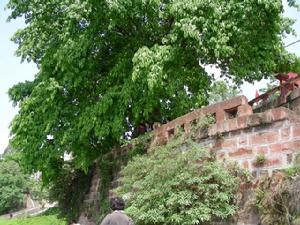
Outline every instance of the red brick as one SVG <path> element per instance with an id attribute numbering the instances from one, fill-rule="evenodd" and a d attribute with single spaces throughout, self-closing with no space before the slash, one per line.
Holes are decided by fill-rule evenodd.
<path id="1" fill-rule="evenodd" d="M 221 141 L 221 147 L 224 148 L 236 148 L 236 144 L 237 140 L 235 139 L 223 139 L 225 140 Z"/>
<path id="2" fill-rule="evenodd" d="M 245 169 L 249 169 L 249 162 L 248 161 L 244 161 L 242 164 L 242 167 Z"/>
<path id="3" fill-rule="evenodd" d="M 242 105 L 238 107 L 238 114 L 239 118 L 240 116 L 249 115 L 253 114 L 253 111 L 251 106 L 247 104 L 243 105 Z"/>
<path id="4" fill-rule="evenodd" d="M 299 149 L 300 151 L 300 141 L 290 141 L 292 142 L 287 142 L 280 144 L 281 143 L 270 145 L 270 148 L 271 152 L 276 153 L 284 152 L 289 151 L 293 151 Z"/>
<path id="5" fill-rule="evenodd" d="M 224 131 L 228 131 L 228 124 L 225 122 L 227 121 L 223 122 L 216 123 L 217 127 L 217 131 L 215 132 L 219 133 L 223 133 Z"/>
<path id="6" fill-rule="evenodd" d="M 235 119 L 231 119 L 226 121 L 228 123 L 228 127 L 229 131 L 236 130 L 237 128 L 237 120 Z"/>
<path id="7" fill-rule="evenodd" d="M 300 151 L 300 140 L 296 140 L 289 142 L 289 144 L 290 150 L 295 151 Z"/>
<path id="8" fill-rule="evenodd" d="M 256 149 L 255 150 L 256 154 L 261 154 L 266 155 L 268 152 L 268 147 L 266 146 L 258 146 L 254 148 Z"/>
<path id="9" fill-rule="evenodd" d="M 237 120 L 237 125 L 239 129 L 242 129 L 247 127 L 247 118 L 249 117 L 245 116 L 241 116 L 243 117 L 238 117 Z"/>
<path id="10" fill-rule="evenodd" d="M 269 146 L 270 148 L 271 153 L 279 153 L 283 151 L 285 149 L 286 151 L 286 149 L 285 147 L 284 149 L 282 144 L 280 144 L 276 143 L 278 144 L 273 144 Z"/>
<path id="11" fill-rule="evenodd" d="M 286 118 L 287 118 L 287 110 L 284 108 L 274 108 L 276 109 L 272 109 L 271 113 L 272 113 L 273 120 L 280 120 Z"/>
<path id="12" fill-rule="evenodd" d="M 293 127 L 293 137 L 300 137 L 300 127 Z"/>
<path id="13" fill-rule="evenodd" d="M 293 151 L 300 150 L 300 140 L 292 140 L 294 141 L 290 141 L 288 142 L 282 143 L 282 150 L 285 151 L 289 151 L 287 150 Z"/>
<path id="14" fill-rule="evenodd" d="M 278 135 L 279 137 L 278 132 L 265 132 L 267 133 L 256 134 L 251 136 L 251 145 L 255 145 L 266 144 L 272 143 L 278 141 Z"/>
<path id="15" fill-rule="evenodd" d="M 217 123 L 222 122 L 225 120 L 225 113 L 223 109 L 217 109 L 216 112 L 216 121 Z"/>
<path id="16" fill-rule="evenodd" d="M 252 150 L 250 149 L 243 148 L 239 148 L 238 150 L 233 152 L 229 152 L 229 157 L 238 157 L 247 155 L 251 155 L 252 154 Z"/>
<path id="17" fill-rule="evenodd" d="M 290 131 L 290 127 L 288 128 L 283 128 L 280 130 L 281 138 L 279 139 L 284 140 L 288 140 L 289 139 L 291 135 Z"/>

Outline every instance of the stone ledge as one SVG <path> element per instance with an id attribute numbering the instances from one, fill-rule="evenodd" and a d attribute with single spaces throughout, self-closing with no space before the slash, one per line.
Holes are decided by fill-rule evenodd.
<path id="1" fill-rule="evenodd" d="M 262 113 L 258 113 L 250 115 L 241 116 L 233 119 L 226 120 L 220 123 L 217 123 L 209 127 L 208 133 L 210 137 L 219 134 L 221 134 L 227 132 L 239 130 L 258 126 L 270 124 L 278 121 L 287 120 L 296 122 L 300 122 L 300 119 L 295 112 L 283 107 L 278 107 L 280 108 L 274 108 Z"/>

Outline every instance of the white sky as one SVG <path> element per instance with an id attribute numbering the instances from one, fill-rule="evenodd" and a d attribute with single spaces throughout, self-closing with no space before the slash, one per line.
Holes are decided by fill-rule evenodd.
<path id="1" fill-rule="evenodd" d="M 10 39 L 15 31 L 25 26 L 23 20 L 21 19 L 7 23 L 6 20 L 9 14 L 8 10 L 4 10 L 6 3 L 7 5 L 8 0 L 0 0 L 0 70 L 0 116 L 0 155 L 8 145 L 9 135 L 9 125 L 12 119 L 17 112 L 17 109 L 13 108 L 11 103 L 8 98 L 7 92 L 9 88 L 18 83 L 27 80 L 33 80 L 34 76 L 37 72 L 37 68 L 34 64 L 20 63 L 20 58 L 15 57 L 14 53 L 17 47 Z M 247 96 L 249 100 L 254 97 L 256 89 L 263 87 L 266 83 L 266 81 L 261 81 L 254 84 L 244 84 L 242 87 L 243 94 Z M 298 20 L 294 26 L 295 31 L 300 34 L 300 15 L 295 9 L 287 9 L 285 13 L 288 16 Z M 300 57 L 300 43 L 299 43 L 288 48 L 289 51 L 295 53 Z M 300 35 L 296 37 L 288 37 L 285 41 L 287 44 L 299 39 L 300 39 Z M 216 70 L 212 70 L 213 72 L 217 72 Z M 300 4 L 300 0 L 296 0 L 298 1 Z"/>

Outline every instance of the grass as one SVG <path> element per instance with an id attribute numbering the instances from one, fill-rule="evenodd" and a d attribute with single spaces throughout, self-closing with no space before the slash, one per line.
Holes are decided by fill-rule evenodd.
<path id="1" fill-rule="evenodd" d="M 64 220 L 58 219 L 56 215 L 45 215 L 43 216 L 39 216 L 27 218 L 5 219 L 0 219 L 0 225 L 66 225 L 66 223 Z"/>

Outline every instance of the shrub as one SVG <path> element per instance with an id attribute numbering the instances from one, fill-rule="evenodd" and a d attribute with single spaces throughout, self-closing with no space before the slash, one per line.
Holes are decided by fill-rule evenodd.
<path id="1" fill-rule="evenodd" d="M 150 225 L 170 224 L 191 225 L 214 220 L 227 218 L 233 215 L 237 210 L 234 197 L 239 185 L 239 178 L 236 177 L 226 168 L 227 166 L 216 161 L 214 157 L 206 150 L 202 148 L 194 142 L 185 140 L 184 144 L 176 140 L 167 145 L 156 149 L 151 154 L 135 157 L 122 171 L 123 176 L 121 180 L 122 185 L 115 191 L 124 198 L 128 207 L 126 211 L 135 221 L 137 225 L 152 224 Z"/>

